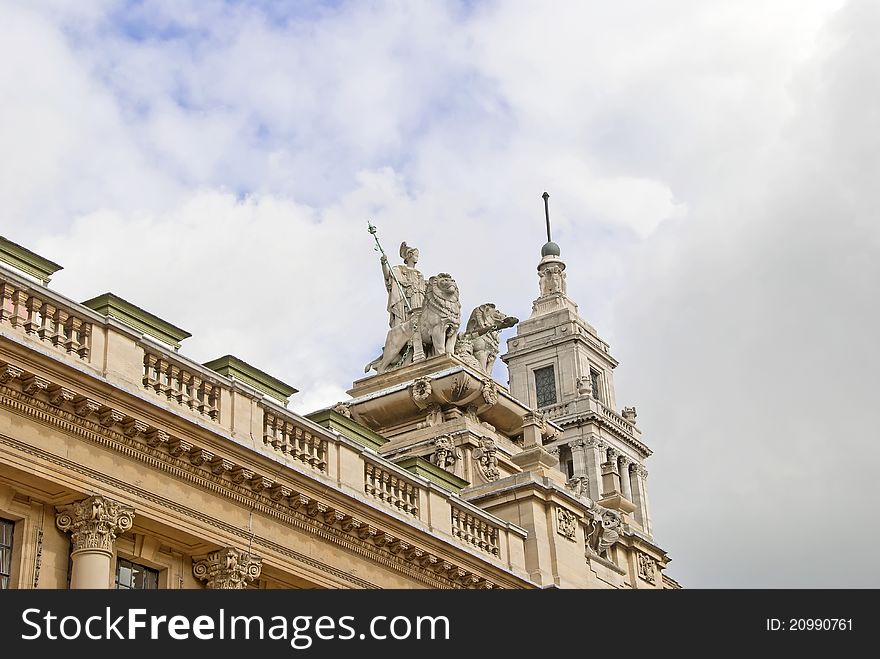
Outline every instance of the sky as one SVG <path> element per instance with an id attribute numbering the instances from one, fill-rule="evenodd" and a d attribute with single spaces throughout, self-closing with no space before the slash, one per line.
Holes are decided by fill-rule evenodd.
<path id="1" fill-rule="evenodd" d="M 367 221 L 372 221 L 394 263 L 401 240 L 420 249 L 422 273 L 450 272 L 459 284 L 464 311 L 489 301 L 510 315 L 527 318 L 538 291 L 536 267 L 545 237 L 542 192 L 549 191 L 553 236 L 567 262 L 568 292 L 620 361 L 615 376 L 618 405 L 636 405 L 644 440 L 652 447 L 648 484 L 656 540 L 673 558 L 667 573 L 689 588 L 880 587 L 877 384 L 880 262 L 880 2 L 838 0 L 714 0 L 537 2 L 79 2 L 2 0 L 0 9 L 0 233 L 63 265 L 51 287 L 78 301 L 111 291 L 193 333 L 180 352 L 201 362 L 230 352 L 300 389 L 290 406 L 301 413 L 336 403 L 381 349 L 387 327 L 386 296 Z M 507 382 L 500 359 L 494 377 Z"/>

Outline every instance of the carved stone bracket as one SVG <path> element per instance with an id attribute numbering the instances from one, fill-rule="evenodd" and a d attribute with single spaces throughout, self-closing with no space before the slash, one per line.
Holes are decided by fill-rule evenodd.
<path id="1" fill-rule="evenodd" d="M 620 516 L 617 512 L 595 504 L 592 508 L 593 517 L 587 539 L 587 547 L 599 556 L 605 556 L 613 545 L 619 540 L 623 530 Z"/>
<path id="2" fill-rule="evenodd" d="M 484 400 L 487 405 L 493 406 L 498 403 L 498 391 L 496 383 L 490 379 L 484 379 L 482 382 L 482 387 L 481 392 Z"/>
<path id="3" fill-rule="evenodd" d="M 113 543 L 116 537 L 133 527 L 134 509 L 102 496 L 93 496 L 78 502 L 58 507 L 56 517 L 56 525 L 62 532 L 71 533 L 72 551 L 97 550 L 112 553 Z"/>
<path id="4" fill-rule="evenodd" d="M 451 471 L 459 457 L 459 452 L 455 445 L 454 441 L 448 433 L 437 437 L 432 440 L 435 450 L 429 459 L 433 464 L 445 470 Z"/>
<path id="5" fill-rule="evenodd" d="M 481 438 L 480 442 L 480 446 L 473 450 L 472 454 L 476 467 L 485 480 L 491 482 L 499 479 L 500 473 L 498 469 L 497 448 L 493 439 L 489 438 Z"/>
<path id="6" fill-rule="evenodd" d="M 579 498 L 588 496 L 589 488 L 589 481 L 587 476 L 574 476 L 566 481 L 566 487 L 571 491 L 574 496 Z"/>
<path id="7" fill-rule="evenodd" d="M 206 587 L 210 589 L 243 589 L 261 574 L 261 558 L 237 549 L 227 547 L 193 559 L 193 574 L 196 579 L 206 582 Z"/>

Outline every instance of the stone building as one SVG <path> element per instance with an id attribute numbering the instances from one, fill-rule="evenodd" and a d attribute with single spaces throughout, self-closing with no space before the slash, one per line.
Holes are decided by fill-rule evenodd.
<path id="1" fill-rule="evenodd" d="M 489 304 L 479 306 L 463 323 L 455 280 L 443 272 L 426 280 L 416 268 L 418 251 L 402 243 L 400 266 L 381 259 L 388 297 L 389 326 L 382 354 L 366 368 L 378 371 L 354 382 L 346 402 L 303 416 L 286 409 L 295 388 L 230 354 L 200 365 L 179 351 L 189 333 L 111 293 L 77 303 L 47 286 L 60 266 L 0 237 L 0 588 L 678 588 L 663 572 L 669 558 L 653 541 L 644 462 L 649 455 L 631 407 L 616 412 L 612 372 L 617 362 L 565 292 L 565 266 L 555 243 L 545 244 L 538 269 L 540 289 L 531 317 L 520 323 Z M 490 377 L 499 349 L 499 332 L 516 325 L 516 335 L 507 340 L 510 389 Z"/>

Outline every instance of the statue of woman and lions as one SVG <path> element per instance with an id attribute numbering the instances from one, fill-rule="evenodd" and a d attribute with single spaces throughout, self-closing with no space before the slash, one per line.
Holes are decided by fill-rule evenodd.
<path id="1" fill-rule="evenodd" d="M 457 284 L 447 272 L 430 277 L 427 281 L 416 267 L 419 256 L 419 250 L 402 241 L 399 252 L 404 263 L 393 266 L 389 266 L 387 257 L 382 253 L 380 261 L 388 294 L 389 329 L 381 355 L 367 365 L 364 370 L 374 369 L 379 373 L 436 355 L 455 354 L 471 365 L 489 374 L 497 355 L 500 329 L 514 325 L 518 320 L 497 310 L 494 304 L 483 304 L 473 311 L 464 334 L 459 337 L 461 307 Z"/>

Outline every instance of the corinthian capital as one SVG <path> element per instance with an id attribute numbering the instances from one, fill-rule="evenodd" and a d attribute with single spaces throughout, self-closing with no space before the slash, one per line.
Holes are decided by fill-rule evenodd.
<path id="1" fill-rule="evenodd" d="M 78 502 L 57 507 L 56 524 L 60 531 L 71 533 L 72 551 L 97 550 L 112 553 L 115 538 L 131 528 L 133 524 L 134 512 L 132 508 L 102 496 L 93 496 Z"/>
<path id="2" fill-rule="evenodd" d="M 261 573 L 261 558 L 234 548 L 224 548 L 202 556 L 194 557 L 193 573 L 196 578 L 205 582 L 208 589 L 245 589 L 248 583 L 259 577 Z"/>

